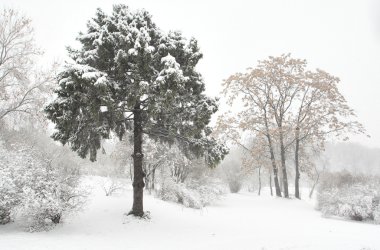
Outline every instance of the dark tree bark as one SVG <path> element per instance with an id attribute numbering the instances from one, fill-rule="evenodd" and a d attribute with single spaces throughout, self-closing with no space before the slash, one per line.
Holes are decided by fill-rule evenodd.
<path id="1" fill-rule="evenodd" d="M 300 144 L 299 135 L 299 129 L 297 126 L 296 131 L 296 137 L 295 144 L 296 142 L 295 149 L 295 168 L 296 172 L 295 179 L 295 197 L 299 199 L 301 199 L 300 195 L 299 184 L 300 177 L 299 164 L 299 142 Z"/>
<path id="2" fill-rule="evenodd" d="M 283 195 L 283 174 L 281 170 L 281 166 L 278 171 L 279 171 L 279 180 L 280 186 L 279 184 L 280 190 L 280 191 Z"/>
<path id="3" fill-rule="evenodd" d="M 273 196 L 272 181 L 272 173 L 270 170 L 269 179 L 269 183 L 271 196 Z"/>
<path id="4" fill-rule="evenodd" d="M 145 174 L 143 170 L 143 164 L 142 141 L 142 111 L 138 102 L 135 106 L 133 113 L 134 115 L 134 142 L 133 165 L 134 169 L 133 182 L 133 204 L 132 209 L 129 214 L 141 217 L 144 215 L 143 204 L 143 190 L 145 185 L 144 180 Z"/>
<path id="5" fill-rule="evenodd" d="M 283 138 L 283 134 L 282 127 L 280 127 L 280 141 L 281 165 L 283 177 L 283 181 L 284 195 L 285 198 L 289 198 L 288 185 L 287 173 L 286 166 L 285 148 Z"/>
<path id="6" fill-rule="evenodd" d="M 158 165 L 152 165 L 154 166 L 149 165 L 145 172 L 145 187 L 149 192 L 150 195 L 155 188 L 155 173 L 157 166 Z"/>
<path id="7" fill-rule="evenodd" d="M 261 167 L 259 167 L 258 170 L 259 185 L 258 192 L 259 197 L 261 193 Z"/>
<path id="8" fill-rule="evenodd" d="M 273 169 L 274 179 L 276 194 L 276 196 L 281 197 L 281 191 L 278 179 L 278 170 L 276 165 L 274 153 L 271 142 L 270 136 L 268 136 L 268 141 L 270 141 L 270 151 L 272 167 Z"/>
<path id="9" fill-rule="evenodd" d="M 152 171 L 151 176 L 151 189 L 154 190 L 155 188 L 155 172 L 156 168 L 155 167 Z"/>
<path id="10" fill-rule="evenodd" d="M 276 194 L 276 196 L 281 197 L 281 192 L 278 179 L 278 171 L 275 159 L 274 152 L 273 148 L 272 141 L 269 131 L 269 127 L 267 117 L 266 109 L 264 109 L 264 115 L 265 115 L 264 119 L 266 130 L 266 135 L 270 152 L 270 156 L 273 170 L 275 186 Z"/>

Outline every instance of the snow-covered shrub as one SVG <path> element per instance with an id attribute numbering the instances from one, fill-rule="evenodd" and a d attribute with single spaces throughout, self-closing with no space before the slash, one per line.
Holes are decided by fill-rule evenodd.
<path id="1" fill-rule="evenodd" d="M 377 212 L 379 206 L 375 204 L 375 202 L 379 194 L 378 179 L 371 177 L 359 176 L 355 176 L 345 172 L 341 173 L 327 174 L 323 177 L 318 193 L 317 200 L 318 201 L 317 208 L 326 216 L 334 215 L 360 221 L 365 220 L 372 220 L 378 217 Z"/>
<path id="2" fill-rule="evenodd" d="M 238 193 L 241 189 L 242 188 L 245 181 L 246 175 L 246 173 L 242 167 L 243 165 L 243 160 L 242 162 L 243 156 L 241 152 L 240 152 L 238 148 L 233 148 L 223 161 L 218 168 L 220 168 L 222 172 L 222 176 L 225 182 L 226 183 L 227 183 L 231 193 Z"/>
<path id="3" fill-rule="evenodd" d="M 182 204 L 187 207 L 199 209 L 211 204 L 220 198 L 221 195 L 225 193 L 224 188 L 217 183 L 213 183 L 205 184 L 198 181 L 194 181 L 187 183 L 177 183 L 171 180 L 167 180 L 161 185 L 160 189 L 156 192 L 156 196 L 161 199 L 167 201 L 171 201 Z"/>
<path id="4" fill-rule="evenodd" d="M 202 208 L 201 199 L 199 194 L 193 190 L 187 188 L 184 183 L 177 183 L 169 179 L 163 183 L 162 184 L 160 188 L 156 193 L 156 196 L 161 199 L 165 201 L 170 201 L 182 204 L 187 207 L 196 208 Z"/>
<path id="5" fill-rule="evenodd" d="M 0 174 L 1 178 L 0 187 L 0 224 L 6 224 L 10 222 L 11 221 L 11 217 L 12 211 L 20 202 L 20 197 L 19 192 L 13 178 L 14 174 L 12 173 L 11 169 L 6 168 L 0 164 Z"/>
<path id="6" fill-rule="evenodd" d="M 64 170 L 52 166 L 50 162 L 39 162 L 40 165 L 33 164 L 29 164 L 25 170 L 27 174 L 23 176 L 25 179 L 22 198 L 22 203 L 18 213 L 23 224 L 28 231 L 36 231 L 47 230 L 56 224 L 60 223 L 62 217 L 81 208 L 85 200 L 86 192 L 78 187 L 79 183 L 79 177 L 74 171 L 66 169 Z"/>
<path id="7" fill-rule="evenodd" d="M 122 191 L 124 189 L 124 185 L 122 180 L 118 178 L 109 176 L 110 177 L 103 178 L 100 182 L 100 184 L 106 196 L 111 196 L 118 191 Z"/>
<path id="8" fill-rule="evenodd" d="M 12 217 L 16 217 L 23 226 L 28 230 L 32 231 L 49 229 L 52 225 L 60 222 L 63 216 L 81 207 L 85 199 L 87 192 L 83 191 L 79 186 L 79 179 L 78 166 L 61 147 L 43 140 L 39 137 L 34 138 L 30 138 L 28 133 L 23 134 L 20 130 L 19 132 L 10 133 L 8 137 L 0 138 L 7 142 L 0 146 L 0 153 L 7 157 L 0 157 L 0 172 L 1 176 L 0 187 L 0 207 L 3 223 L 9 222 Z"/>
<path id="9" fill-rule="evenodd" d="M 344 187 L 340 189 L 336 188 L 331 190 L 327 190 L 323 192 L 318 195 L 318 205 L 324 215 L 334 215 L 348 218 L 359 221 L 364 220 L 371 219 L 373 215 L 372 201 L 375 194 L 365 186 L 357 185 L 353 185 L 355 186 Z"/>
<path id="10" fill-rule="evenodd" d="M 0 224 L 6 224 L 10 222 L 14 213 L 15 207 L 21 203 L 22 183 L 21 179 L 19 177 L 21 173 L 19 167 L 24 160 L 22 152 L 15 153 L 7 151 L 0 140 L 0 155 L 2 156 L 0 159 L 0 209 Z"/>
<path id="11" fill-rule="evenodd" d="M 210 205 L 219 200 L 222 195 L 226 193 L 226 192 L 225 188 L 223 184 L 217 180 L 211 178 L 207 178 L 206 180 L 197 181 L 193 181 L 188 184 L 188 188 L 195 190 L 199 193 L 201 200 L 202 206 L 205 206 Z"/>
<path id="12" fill-rule="evenodd" d="M 375 223 L 380 224 L 380 205 L 376 205 L 374 208 L 373 215 Z"/>
<path id="13" fill-rule="evenodd" d="M 242 183 L 240 179 L 236 178 L 237 179 L 232 179 L 232 178 L 228 180 L 228 182 L 229 188 L 231 193 L 238 193 L 241 189 L 243 183 Z"/>

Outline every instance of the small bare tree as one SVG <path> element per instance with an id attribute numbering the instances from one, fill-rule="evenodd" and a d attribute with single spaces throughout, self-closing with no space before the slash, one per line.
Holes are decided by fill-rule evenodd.
<path id="1" fill-rule="evenodd" d="M 116 192 L 124 189 L 124 185 L 123 185 L 122 181 L 114 176 L 108 176 L 107 178 L 102 180 L 100 184 L 101 184 L 102 188 L 105 193 L 106 196 L 111 196 Z"/>
<path id="2" fill-rule="evenodd" d="M 326 170 L 327 167 L 329 163 L 329 160 L 327 156 L 324 155 L 320 157 L 320 163 L 321 163 L 319 168 L 317 164 L 313 164 L 313 170 L 314 170 L 311 174 L 310 172 L 310 176 L 313 180 L 313 184 L 309 193 L 309 198 L 311 199 L 313 195 L 315 189 L 319 182 L 321 174 L 323 174 Z"/>

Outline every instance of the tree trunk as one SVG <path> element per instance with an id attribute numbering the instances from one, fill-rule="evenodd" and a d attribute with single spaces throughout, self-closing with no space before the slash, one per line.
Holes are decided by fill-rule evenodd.
<path id="1" fill-rule="evenodd" d="M 282 175 L 283 179 L 284 195 L 285 198 L 289 198 L 288 185 L 287 174 L 286 165 L 285 148 L 283 140 L 283 135 L 282 126 L 280 129 L 280 142 L 281 160 L 281 164 L 283 176 Z"/>
<path id="2" fill-rule="evenodd" d="M 261 167 L 259 167 L 258 170 L 258 179 L 259 183 L 258 194 L 260 197 L 261 191 Z"/>
<path id="3" fill-rule="evenodd" d="M 311 199 L 315 188 L 319 181 L 319 179 L 320 175 L 318 173 L 316 180 L 313 185 L 311 190 L 309 194 L 309 198 Z"/>
<path id="4" fill-rule="evenodd" d="M 278 170 L 279 174 L 279 178 L 278 176 L 279 182 L 279 188 L 281 193 L 283 193 L 283 174 L 281 170 L 281 165 Z"/>
<path id="5" fill-rule="evenodd" d="M 134 131 L 133 129 L 134 137 L 134 143 L 133 164 L 134 168 L 133 183 L 133 203 L 132 210 L 128 213 L 130 214 L 141 217 L 144 215 L 143 204 L 143 190 L 145 185 L 144 180 L 145 174 L 143 170 L 143 165 L 142 142 L 142 111 L 138 102 L 135 106 L 133 113 L 134 115 Z"/>
<path id="6" fill-rule="evenodd" d="M 275 188 L 276 192 L 276 196 L 280 197 L 282 196 L 281 193 L 279 184 L 278 179 L 278 171 L 277 166 L 275 160 L 274 152 L 272 142 L 271 137 L 269 133 L 269 127 L 266 113 L 266 109 L 264 113 L 265 117 L 264 119 L 266 130 L 266 137 L 267 137 L 270 154 L 271 161 L 274 175 Z"/>
<path id="7" fill-rule="evenodd" d="M 282 196 L 281 193 L 280 187 L 278 179 L 278 171 L 275 160 L 274 153 L 271 142 L 270 143 L 270 149 L 271 161 L 274 175 L 274 179 L 276 194 L 276 196 L 280 197 Z M 267 140 L 271 141 L 270 139 Z M 268 138 L 270 138 L 269 136 Z"/>
<path id="8" fill-rule="evenodd" d="M 273 196 L 272 181 L 272 171 L 270 171 L 269 178 L 269 183 L 271 196 Z"/>
<path id="9" fill-rule="evenodd" d="M 299 164 L 299 143 L 300 145 L 299 136 L 299 129 L 297 126 L 296 131 L 296 139 L 295 144 L 296 142 L 295 149 L 295 168 L 296 172 L 295 179 L 295 197 L 299 199 L 301 199 L 300 195 L 299 184 L 300 177 Z"/>
<path id="10" fill-rule="evenodd" d="M 152 176 L 151 181 L 151 189 L 154 190 L 155 188 L 155 172 L 156 168 L 155 167 L 152 171 L 151 176 L 152 174 L 151 178 Z"/>

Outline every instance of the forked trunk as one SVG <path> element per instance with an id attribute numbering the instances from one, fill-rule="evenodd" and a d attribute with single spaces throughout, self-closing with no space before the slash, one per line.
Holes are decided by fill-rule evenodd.
<path id="1" fill-rule="evenodd" d="M 266 137 L 267 137 L 270 154 L 271 161 L 273 170 L 275 186 L 276 194 L 276 196 L 281 197 L 281 192 L 278 179 L 278 170 L 275 159 L 273 146 L 272 144 L 272 140 L 269 131 L 269 127 L 266 113 L 266 109 L 264 113 L 265 117 L 264 122 L 265 122 L 266 132 Z"/>
<path id="2" fill-rule="evenodd" d="M 276 196 L 281 197 L 281 191 L 278 178 L 278 171 L 277 166 L 275 160 L 274 153 L 271 142 L 269 143 L 270 151 L 272 167 L 273 169 L 274 179 L 276 194 Z M 271 141 L 269 138 L 271 137 L 268 137 L 268 140 Z"/>
<path id="3" fill-rule="evenodd" d="M 319 179 L 320 175 L 318 174 L 316 179 L 314 183 L 313 184 L 311 191 L 310 189 L 309 198 L 311 199 L 313 195 L 313 193 L 317 184 L 318 184 Z"/>
<path id="4" fill-rule="evenodd" d="M 280 128 L 280 143 L 281 159 L 281 163 L 283 178 L 284 196 L 285 198 L 289 198 L 288 185 L 287 173 L 286 166 L 285 148 L 283 140 L 283 135 L 282 128 Z"/>

